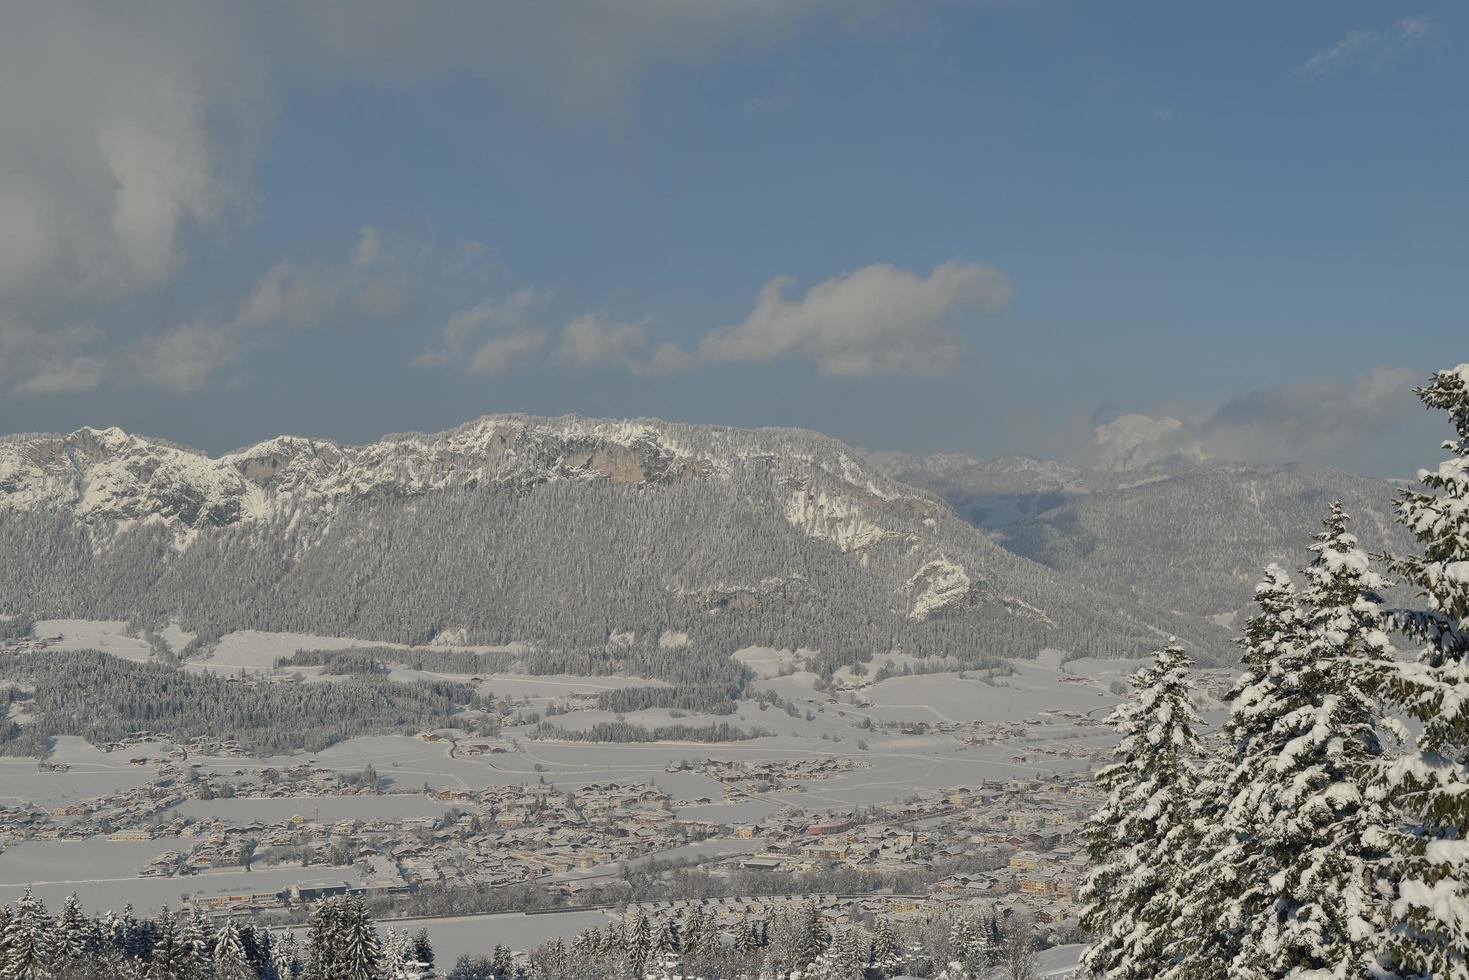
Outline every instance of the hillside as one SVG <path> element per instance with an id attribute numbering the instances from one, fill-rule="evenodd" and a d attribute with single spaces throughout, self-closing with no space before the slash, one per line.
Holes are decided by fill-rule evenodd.
<path id="1" fill-rule="evenodd" d="M 1354 520 L 1353 530 L 1370 551 L 1408 547 L 1407 536 L 1395 522 L 1392 506 L 1396 485 L 1391 481 L 1332 470 L 1290 465 L 1268 466 L 1220 462 L 1178 463 L 1135 470 L 1089 470 L 1063 463 L 1015 457 L 984 461 L 954 456 L 928 457 L 874 454 L 875 465 L 886 474 L 930 489 L 1005 548 L 1097 589 L 1147 606 L 1226 623 L 1247 606 L 1263 565 L 1275 561 L 1296 569 L 1308 559 L 1306 548 L 1331 499 L 1340 499 Z"/>
<path id="2" fill-rule="evenodd" d="M 1170 631 L 1223 650 L 1222 634 L 1103 595 L 996 545 L 929 493 L 883 476 L 849 447 L 816 433 L 631 422 L 491 416 L 444 433 L 395 435 L 361 447 L 285 436 L 217 457 L 110 429 L 0 440 L 0 551 L 32 558 L 0 566 L 0 609 L 43 617 L 121 618 L 154 627 L 175 620 L 205 640 L 244 628 L 334 634 L 405 643 L 524 643 L 599 667 L 617 661 L 656 675 L 672 660 L 720 662 L 739 647 L 758 645 L 819 650 L 818 669 L 898 652 L 977 663 L 1052 647 L 1106 655 L 1136 653 Z"/>

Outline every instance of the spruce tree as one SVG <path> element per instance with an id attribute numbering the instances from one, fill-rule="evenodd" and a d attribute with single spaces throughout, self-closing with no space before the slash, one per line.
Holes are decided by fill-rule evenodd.
<path id="1" fill-rule="evenodd" d="M 202 976 L 209 976 L 212 966 L 214 954 L 214 934 L 200 908 L 194 907 L 183 925 L 182 935 L 183 941 L 195 964 L 198 973 Z"/>
<path id="2" fill-rule="evenodd" d="M 1391 819 L 1372 785 L 1389 751 L 1377 695 L 1393 662 L 1380 590 L 1384 584 L 1347 528 L 1348 518 L 1335 502 L 1314 542 L 1301 599 L 1305 629 L 1305 644 L 1274 661 L 1278 679 L 1274 692 L 1281 708 L 1274 734 L 1281 751 L 1264 774 L 1266 797 L 1278 814 L 1263 838 L 1277 870 L 1269 881 L 1274 893 L 1274 913 L 1264 918 L 1260 942 L 1265 968 L 1272 976 L 1315 971 L 1322 976 L 1360 977 L 1377 970 L 1389 912 L 1378 888 Z"/>
<path id="3" fill-rule="evenodd" d="M 1395 925 L 1390 948 L 1399 972 L 1445 980 L 1469 978 L 1469 363 L 1452 369 L 1438 372 L 1416 393 L 1426 407 L 1446 412 L 1457 436 L 1442 445 L 1451 455 L 1434 470 L 1419 471 L 1422 490 L 1404 490 L 1397 503 L 1398 520 L 1417 538 L 1421 553 L 1391 560 L 1393 572 L 1417 593 L 1418 606 L 1394 613 L 1395 625 L 1421 645 L 1413 661 L 1400 664 L 1388 687 L 1395 707 L 1417 723 L 1418 731 L 1412 753 L 1384 771 L 1383 785 L 1406 825 L 1395 844 Z"/>
<path id="4" fill-rule="evenodd" d="M 427 928 L 422 928 L 412 937 L 412 945 L 413 955 L 423 968 L 422 972 L 424 977 L 430 977 L 434 975 L 435 956 L 433 946 Z"/>
<path id="5" fill-rule="evenodd" d="M 1172 881 L 1179 868 L 1172 859 L 1185 833 L 1188 804 L 1197 786 L 1196 760 L 1202 755 L 1190 670 L 1192 661 L 1180 646 L 1170 644 L 1133 677 L 1134 698 L 1118 706 L 1107 720 L 1120 736 L 1115 763 L 1097 773 L 1097 783 L 1109 796 L 1087 827 L 1085 840 L 1094 866 L 1080 892 L 1086 905 L 1082 922 L 1096 937 L 1083 956 L 1084 967 L 1111 978 L 1153 978 L 1171 961 Z"/>
<path id="6" fill-rule="evenodd" d="M 184 943 L 173 914 L 167 906 L 162 906 L 156 920 L 157 932 L 152 945 L 149 974 L 153 980 L 189 980 L 194 974 L 192 955 Z"/>
<path id="7" fill-rule="evenodd" d="M 332 980 L 337 974 L 341 946 L 339 904 L 334 900 L 327 900 L 319 903 L 312 911 L 309 920 L 306 957 L 304 975 L 307 980 Z"/>
<path id="8" fill-rule="evenodd" d="M 1383 585 L 1351 533 L 1341 507 L 1334 503 L 1314 543 L 1303 590 L 1297 595 L 1286 573 L 1272 565 L 1255 593 L 1261 612 L 1247 624 L 1244 637 L 1244 672 L 1229 696 L 1232 711 L 1202 786 L 1184 862 L 1189 869 L 1180 891 L 1190 896 L 1176 925 L 1187 940 L 1172 975 L 1190 978 L 1267 978 L 1294 975 L 1357 977 L 1377 971 L 1388 911 L 1378 885 L 1391 818 L 1371 784 L 1388 750 L 1378 693 L 1392 663 L 1379 589 Z"/>
<path id="9" fill-rule="evenodd" d="M 514 975 L 514 959 L 512 951 L 502 944 L 496 944 L 492 953 L 492 961 L 495 977 L 499 980 L 508 980 Z"/>
<path id="10" fill-rule="evenodd" d="M 91 924 L 84 914 L 74 892 L 66 898 L 56 919 L 53 933 L 55 957 L 59 965 L 76 963 L 95 951 L 96 947 Z"/>
<path id="11" fill-rule="evenodd" d="M 1275 718 L 1259 711 L 1276 657 L 1305 643 L 1305 628 L 1295 588 L 1286 570 L 1271 563 L 1253 592 L 1259 612 L 1247 621 L 1241 634 L 1242 672 L 1224 698 L 1232 710 L 1220 733 L 1210 741 L 1208 759 L 1189 815 L 1180 850 L 1180 874 L 1174 879 L 1175 932 L 1186 939 L 1178 944 L 1176 962 L 1161 975 L 1197 980 L 1218 980 L 1227 976 L 1241 949 L 1241 937 L 1247 925 L 1265 914 L 1273 902 L 1263 884 L 1273 872 L 1262 869 L 1266 856 L 1257 844 L 1269 817 L 1261 817 L 1255 778 L 1277 749 L 1270 736 Z"/>
<path id="12" fill-rule="evenodd" d="M 645 914 L 640 913 L 634 922 L 630 931 L 625 938 L 626 958 L 629 967 L 634 976 L 641 976 L 652 961 L 654 941 L 652 925 Z"/>
<path id="13" fill-rule="evenodd" d="M 302 967 L 300 960 L 298 943 L 294 935 L 287 934 L 282 937 L 277 937 L 271 944 L 270 959 L 276 980 L 296 980 L 300 975 Z"/>
<path id="14" fill-rule="evenodd" d="M 34 897 L 28 887 L 17 902 L 6 926 L 5 955 L 0 980 L 47 980 L 51 977 L 55 954 L 52 942 L 52 924 L 42 901 Z"/>
<path id="15" fill-rule="evenodd" d="M 226 922 L 217 933 L 212 950 L 213 976 L 216 980 L 251 980 L 255 972 L 250 963 L 239 928 L 233 920 Z"/>
<path id="16" fill-rule="evenodd" d="M 373 924 L 364 904 L 360 900 L 346 902 L 341 911 L 341 925 L 338 937 L 339 946 L 337 963 L 339 980 L 380 980 L 382 962 L 380 946 Z"/>

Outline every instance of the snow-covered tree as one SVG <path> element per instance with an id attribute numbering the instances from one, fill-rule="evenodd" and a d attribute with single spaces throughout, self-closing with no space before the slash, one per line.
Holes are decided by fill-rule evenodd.
<path id="1" fill-rule="evenodd" d="M 74 892 L 65 899 L 56 918 L 52 934 L 55 958 L 59 964 L 75 963 L 95 951 L 96 945 L 92 922 L 85 915 Z"/>
<path id="2" fill-rule="evenodd" d="M 1209 757 L 1192 804 L 1180 846 L 1180 872 L 1173 881 L 1175 914 L 1172 928 L 1183 940 L 1175 946 L 1175 963 L 1161 974 L 1195 980 L 1216 980 L 1226 977 L 1240 950 L 1245 925 L 1263 915 L 1273 902 L 1263 884 L 1273 872 L 1263 871 L 1264 854 L 1258 846 L 1262 824 L 1255 777 L 1277 748 L 1272 735 L 1274 718 L 1257 710 L 1276 657 L 1305 643 L 1305 628 L 1295 588 L 1288 573 L 1277 564 L 1270 564 L 1254 593 L 1259 612 L 1245 623 L 1241 639 L 1243 671 L 1224 698 L 1232 710 L 1220 733 L 1210 741 Z"/>
<path id="3" fill-rule="evenodd" d="M 1406 834 L 1395 843 L 1395 927 L 1390 951 L 1399 972 L 1445 980 L 1469 978 L 1469 364 L 1438 372 L 1416 393 L 1427 407 L 1446 412 L 1457 436 L 1443 445 L 1452 454 L 1434 470 L 1419 471 L 1422 490 L 1404 490 L 1398 502 L 1398 519 L 1418 540 L 1422 553 L 1390 561 L 1394 573 L 1417 592 L 1419 606 L 1395 612 L 1395 625 L 1422 645 L 1413 661 L 1400 664 L 1389 688 L 1394 705 L 1419 726 L 1414 751 L 1385 771 L 1385 787 L 1406 823 Z"/>
<path id="4" fill-rule="evenodd" d="M 193 958 L 200 976 L 208 976 L 212 967 L 215 938 L 214 931 L 200 909 L 196 907 L 191 909 L 181 928 L 182 940 Z"/>
<path id="5" fill-rule="evenodd" d="M 1377 695 L 1393 661 L 1380 594 L 1383 584 L 1347 527 L 1348 520 L 1339 504 L 1333 504 L 1312 549 L 1316 554 L 1306 571 L 1301 597 L 1306 642 L 1275 658 L 1261 712 L 1276 719 L 1272 737 L 1280 751 L 1259 776 L 1265 787 L 1260 798 L 1272 817 L 1261 836 L 1272 865 L 1273 914 L 1262 917 L 1257 949 L 1269 976 L 1310 973 L 1324 977 L 1359 977 L 1377 969 L 1389 912 L 1377 886 L 1392 820 L 1371 785 L 1389 751 Z"/>
<path id="6" fill-rule="evenodd" d="M 211 952 L 215 980 L 252 980 L 255 972 L 249 960 L 239 926 L 231 919 L 218 930 Z"/>
<path id="7" fill-rule="evenodd" d="M 813 980 L 860 980 L 865 970 L 865 958 L 860 949 L 853 930 L 846 930 L 836 934 L 822 952 L 818 954 L 805 971 L 805 976 Z"/>
<path id="8" fill-rule="evenodd" d="M 388 929 L 382 941 L 382 958 L 387 980 L 424 980 L 433 974 L 431 960 L 422 959 L 416 937 Z"/>
<path id="9" fill-rule="evenodd" d="M 3 947 L 4 955 L 0 962 L 0 980 L 45 980 L 51 976 L 55 953 L 52 941 L 52 923 L 41 900 L 35 898 L 28 887 L 23 895 L 15 904 L 14 910 L 4 926 Z"/>
<path id="10" fill-rule="evenodd" d="M 898 972 L 900 951 L 891 926 L 886 920 L 881 920 L 875 930 L 870 955 L 871 966 L 882 976 L 889 976 Z"/>
<path id="11" fill-rule="evenodd" d="M 412 938 L 412 949 L 413 955 L 421 966 L 422 974 L 425 978 L 434 976 L 435 952 L 427 928 L 420 928 Z"/>
<path id="12" fill-rule="evenodd" d="M 380 980 L 382 967 L 380 945 L 370 916 L 361 901 L 350 901 L 343 904 L 340 910 L 340 923 L 336 964 L 340 980 Z"/>
<path id="13" fill-rule="evenodd" d="M 1178 869 L 1172 858 L 1185 832 L 1186 809 L 1197 785 L 1196 761 L 1202 754 L 1190 671 L 1192 661 L 1180 646 L 1170 644 L 1132 678 L 1136 698 L 1119 705 L 1107 720 L 1120 736 L 1115 763 L 1098 772 L 1097 782 L 1109 797 L 1087 825 L 1086 837 L 1093 868 L 1080 893 L 1086 905 L 1083 921 L 1096 937 L 1082 959 L 1087 969 L 1114 978 L 1153 978 L 1171 960 L 1171 882 Z"/>
<path id="14" fill-rule="evenodd" d="M 514 959 L 512 951 L 502 944 L 496 944 L 492 952 L 491 961 L 495 976 L 501 980 L 509 980 L 514 974 Z"/>
<path id="15" fill-rule="evenodd" d="M 276 936 L 271 944 L 270 961 L 276 980 L 295 980 L 300 975 L 302 967 L 298 943 L 294 935 L 286 934 Z"/>
<path id="16" fill-rule="evenodd" d="M 149 975 L 156 980 L 188 980 L 196 974 L 192 955 L 185 945 L 174 916 L 168 906 L 162 906 L 156 919 L 157 928 L 151 953 Z"/>
<path id="17" fill-rule="evenodd" d="M 1280 567 L 1271 565 L 1255 593 L 1260 612 L 1247 623 L 1242 641 L 1244 672 L 1228 696 L 1231 712 L 1201 786 L 1185 844 L 1176 929 L 1184 937 L 1176 963 L 1165 975 L 1190 978 L 1359 977 L 1377 971 L 1388 911 L 1379 886 L 1392 818 L 1371 785 L 1390 746 L 1383 739 L 1392 725 L 1382 717 L 1378 694 L 1392 664 L 1378 577 L 1347 527 L 1347 515 L 1334 503 L 1315 542 L 1300 594 Z"/>

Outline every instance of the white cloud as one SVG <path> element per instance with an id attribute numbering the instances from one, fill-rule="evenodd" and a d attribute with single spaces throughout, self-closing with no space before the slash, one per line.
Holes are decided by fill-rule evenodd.
<path id="1" fill-rule="evenodd" d="M 963 345 L 960 336 L 951 330 L 951 320 L 960 312 L 994 313 L 1007 306 L 1014 292 L 1007 276 L 986 264 L 950 262 L 939 265 L 926 277 L 886 264 L 874 264 L 815 284 L 800 298 L 790 299 L 785 294 L 793 281 L 786 277 L 774 279 L 761 290 L 754 311 L 740 324 L 711 332 L 699 343 L 695 357 L 705 363 L 764 362 L 790 357 L 812 360 L 822 374 L 851 377 L 898 374 L 941 374 L 951 368 Z"/>
<path id="2" fill-rule="evenodd" d="M 261 279 L 241 307 L 234 324 L 241 327 L 308 327 L 355 318 L 384 318 L 400 314 L 406 305 L 407 288 L 400 269 L 387 253 L 381 233 L 371 226 L 360 229 L 356 246 L 345 264 L 302 265 L 288 261 L 277 262 Z"/>
<path id="3" fill-rule="evenodd" d="M 1383 364 L 1349 381 L 1334 379 L 1313 379 L 1282 387 L 1254 391 L 1232 399 L 1213 410 L 1180 419 L 1173 416 L 1125 415 L 1094 429 L 1091 442 L 1077 458 L 1081 464 L 1103 469 L 1134 469 L 1173 458 L 1210 458 L 1268 462 L 1318 460 L 1396 427 L 1417 404 L 1410 394 L 1418 375 L 1409 369 Z"/>
<path id="4" fill-rule="evenodd" d="M 625 323 L 613 322 L 602 313 L 591 313 L 577 317 L 562 328 L 560 345 L 555 357 L 562 362 L 581 367 L 619 366 L 641 371 L 639 357 L 647 344 L 647 320 Z"/>
<path id="5" fill-rule="evenodd" d="M 239 331 L 206 324 L 188 324 L 146 339 L 132 351 L 131 361 L 139 379 L 151 385 L 176 394 L 191 394 L 205 389 L 214 379 L 217 373 L 232 364 L 244 352 L 245 340 Z"/>
<path id="6" fill-rule="evenodd" d="M 547 337 L 544 331 L 530 328 L 514 330 L 488 338 L 473 351 L 465 369 L 471 374 L 496 375 L 504 373 L 517 362 L 539 352 L 546 345 Z"/>
<path id="7" fill-rule="evenodd" d="M 197 392 L 250 351 L 260 346 L 271 332 L 349 325 L 399 316 L 407 305 L 407 289 L 402 272 L 378 229 L 367 227 L 359 230 L 357 243 L 343 264 L 278 262 L 258 280 L 233 317 L 220 322 L 197 321 L 145 337 L 134 345 L 129 358 L 136 378 L 171 392 L 183 394 Z"/>
<path id="8" fill-rule="evenodd" d="M 0 317 L 0 394 L 7 391 L 19 394 L 54 394 L 81 391 L 96 387 L 106 362 L 95 351 L 102 332 L 95 327 L 77 326 L 43 329 L 12 319 Z"/>
<path id="9" fill-rule="evenodd" d="M 1354 66 L 1380 67 L 1390 59 L 1418 45 L 1431 34 L 1431 22 L 1425 17 L 1402 18 L 1389 30 L 1351 30 L 1334 44 L 1314 54 L 1296 70 L 1296 75 L 1305 78 L 1314 79 Z"/>
<path id="10" fill-rule="evenodd" d="M 531 323 L 531 312 L 549 297 L 543 292 L 527 287 L 515 291 L 503 299 L 490 299 L 452 315 L 444 327 L 440 344 L 417 355 L 412 362 L 415 366 L 432 368 L 458 366 L 473 374 L 500 374 L 516 362 L 539 352 L 548 343 L 548 330 Z"/>

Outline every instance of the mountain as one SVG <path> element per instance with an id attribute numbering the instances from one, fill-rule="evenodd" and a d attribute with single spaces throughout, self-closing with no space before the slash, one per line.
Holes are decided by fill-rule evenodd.
<path id="1" fill-rule="evenodd" d="M 346 635 L 395 642 L 522 643 L 601 666 L 614 659 L 656 672 L 675 660 L 723 661 L 741 646 L 760 645 L 819 650 L 817 667 L 854 663 L 899 652 L 978 663 L 1052 647 L 1104 654 L 1138 653 L 1168 633 L 1196 634 L 1200 646 L 1221 645 L 1221 634 L 1104 594 L 1005 549 L 962 520 L 938 496 L 885 476 L 848 446 L 814 432 L 780 429 L 745 430 L 661 422 L 495 416 L 442 433 L 393 435 L 362 447 L 284 436 L 217 457 L 113 429 L 0 439 L 0 552 L 23 559 L 0 564 L 0 611 L 52 617 L 126 618 L 148 627 L 176 621 L 207 640 L 243 628 Z"/>
<path id="2" fill-rule="evenodd" d="M 1213 461 L 1174 461 L 1135 469 L 1092 470 L 1061 463 L 1012 456 L 986 461 L 946 456 L 933 463 L 929 458 L 874 454 L 874 465 L 885 474 L 930 489 L 1007 550 L 1040 563 L 1090 587 L 1142 605 L 1222 624 L 1232 623 L 1248 605 L 1264 564 L 1274 561 L 1294 570 L 1308 561 L 1307 546 L 1331 499 L 1341 500 L 1354 520 L 1353 530 L 1370 551 L 1409 549 L 1409 538 L 1393 517 L 1394 481 L 1296 465 L 1267 466 Z"/>

